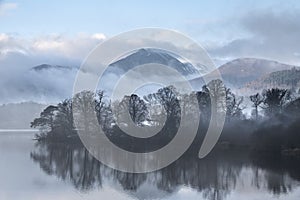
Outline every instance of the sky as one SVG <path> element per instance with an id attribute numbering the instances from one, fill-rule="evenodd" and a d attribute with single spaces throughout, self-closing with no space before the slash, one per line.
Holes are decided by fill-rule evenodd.
<path id="1" fill-rule="evenodd" d="M 179 1 L 166 0 L 162 1 L 158 0 L 147 1 L 129 0 L 125 1 L 119 0 L 100 1 L 94 0 L 87 1 L 55 0 L 48 1 L 42 0 L 38 1 L 30 0 L 0 0 L 0 87 L 11 85 L 15 87 L 21 83 L 11 79 L 21 80 L 21 74 L 32 67 L 44 63 L 55 65 L 74 66 L 78 67 L 96 45 L 111 37 L 130 30 L 147 27 L 156 27 L 175 30 L 188 36 L 205 48 L 218 66 L 235 59 L 247 57 L 262 58 L 300 66 L 300 1 L 294 0 L 223 0 L 211 0 L 207 1 L 201 0 Z M 0 90 L 0 97 L 12 91 L 10 90 L 4 92 Z M 33 78 L 29 76 L 22 80 L 26 81 Z M 20 88 L 16 93 L 24 90 Z M 63 80 L 58 84 L 64 84 Z"/>
<path id="2" fill-rule="evenodd" d="M 300 2 L 296 0 L 292 1 L 281 1 L 265 0 L 261 1 L 237 0 L 219 1 L 215 0 L 205 1 L 201 0 L 189 1 L 173 1 L 169 0 L 163 1 L 156 0 L 150 1 L 117 1 L 113 0 L 105 1 L 98 1 L 94 0 L 88 1 L 61 1 L 57 0 L 47 1 L 22 0 L 16 1 L 0 0 L 0 42 L 3 55 L 3 40 L 8 37 L 18 40 L 19 45 L 27 40 L 35 41 L 40 40 L 44 41 L 39 48 L 56 47 L 60 45 L 54 41 L 61 40 L 70 40 L 85 39 L 89 36 L 100 39 L 110 37 L 129 30 L 146 27 L 156 27 L 172 29 L 183 33 L 192 38 L 202 45 L 215 57 L 226 61 L 238 57 L 260 57 L 272 59 L 287 63 L 300 64 L 300 51 L 297 47 L 299 46 L 300 25 L 299 21 L 300 13 Z M 84 44 L 80 44 L 83 50 Z M 281 46 L 286 50 L 280 50 Z"/>
<path id="3" fill-rule="evenodd" d="M 109 35 L 113 35 L 131 29 L 151 26 L 169 28 L 189 33 L 190 28 L 196 26 L 202 26 L 210 23 L 214 23 L 228 17 L 233 17 L 257 8 L 261 9 L 279 6 L 282 7 L 282 4 L 289 4 L 289 6 L 283 6 L 293 8 L 297 1 L 291 4 L 286 1 L 281 1 L 281 3 L 272 3 L 275 1 L 239 1 L 235 0 L 223 1 L 184 1 L 178 1 L 176 2 L 168 0 L 164 1 L 155 0 L 151 1 L 117 1 L 113 0 L 105 1 L 72 1 L 68 0 L 64 1 L 55 0 L 51 1 L 40 1 L 25 0 L 21 1 L 3 1 L 1 26 L 3 32 L 10 33 L 14 33 L 28 36 L 53 33 L 57 33 L 72 34 L 82 32 L 94 33 L 95 32 L 103 32 Z"/>

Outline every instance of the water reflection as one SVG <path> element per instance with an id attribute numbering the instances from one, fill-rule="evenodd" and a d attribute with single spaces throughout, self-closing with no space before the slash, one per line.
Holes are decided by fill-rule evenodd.
<path id="1" fill-rule="evenodd" d="M 241 150 L 219 150 L 217 149 L 204 159 L 200 160 L 194 154 L 187 154 L 171 165 L 159 171 L 145 174 L 138 174 L 126 173 L 111 169 L 102 164 L 89 154 L 88 152 L 80 143 L 76 144 L 54 143 L 39 142 L 31 153 L 31 159 L 40 166 L 44 172 L 70 183 L 77 189 L 86 192 L 103 187 L 103 181 L 108 181 L 117 186 L 121 186 L 121 189 L 134 195 L 137 190 L 142 187 L 153 188 L 166 196 L 171 195 L 179 189 L 183 187 L 187 187 L 197 191 L 202 198 L 216 200 L 226 199 L 232 191 L 244 184 L 248 181 L 250 185 L 258 190 L 262 189 L 275 195 L 279 195 L 287 193 L 298 187 L 298 181 L 300 181 L 300 174 L 299 170 L 300 164 L 299 159 L 295 158 L 269 157 L 260 157 Z M 163 196 L 158 198 L 165 198 Z"/>

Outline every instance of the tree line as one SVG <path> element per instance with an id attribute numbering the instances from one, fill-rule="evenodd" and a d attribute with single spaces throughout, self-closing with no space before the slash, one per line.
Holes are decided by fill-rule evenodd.
<path id="1" fill-rule="evenodd" d="M 180 124 L 180 118 L 182 114 L 190 117 L 190 123 L 196 123 L 193 116 L 198 115 L 200 116 L 199 128 L 197 137 L 198 143 L 201 143 L 203 136 L 211 118 L 213 105 L 219 109 L 226 113 L 225 125 L 219 143 L 226 146 L 248 146 L 258 151 L 262 150 L 279 151 L 281 152 L 292 149 L 296 149 L 300 147 L 300 135 L 299 131 L 300 125 L 300 98 L 297 98 L 290 90 L 277 88 L 267 89 L 260 93 L 252 94 L 249 98 L 252 104 L 252 114 L 250 118 L 246 117 L 244 101 L 245 97 L 238 96 L 225 86 L 221 80 L 214 80 L 203 86 L 201 91 L 196 91 L 191 94 L 181 94 L 172 86 L 165 87 L 160 89 L 156 92 L 141 97 L 135 94 L 127 96 L 118 101 L 112 102 L 107 99 L 103 91 L 97 91 L 96 93 L 89 91 L 84 91 L 75 95 L 72 99 L 65 100 L 56 105 L 50 105 L 41 112 L 40 116 L 32 121 L 31 127 L 41 129 L 40 133 L 36 135 L 38 140 L 47 139 L 61 139 L 65 140 L 78 138 L 74 123 L 74 111 L 80 113 L 81 118 L 80 122 L 84 127 L 91 128 L 95 125 L 99 125 L 110 139 L 126 144 L 133 142 L 132 138 L 122 132 L 118 125 L 127 123 L 123 121 L 128 113 L 132 121 L 136 126 L 145 127 L 154 127 L 161 126 L 163 127 L 158 137 L 152 139 L 154 143 L 169 142 L 173 137 Z M 198 106 L 201 113 L 195 113 L 194 106 Z M 224 102 L 216 101 L 220 96 L 224 96 Z M 96 117 L 90 118 L 90 112 L 94 112 Z M 192 102 L 195 100 L 192 95 L 196 97 L 196 102 Z"/>

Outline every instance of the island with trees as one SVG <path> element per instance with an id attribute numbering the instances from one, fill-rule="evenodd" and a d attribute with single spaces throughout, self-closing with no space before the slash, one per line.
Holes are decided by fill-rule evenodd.
<path id="1" fill-rule="evenodd" d="M 201 91 L 196 91 L 192 94 L 197 96 L 197 102 L 191 102 L 190 94 L 179 94 L 173 86 L 164 87 L 154 93 L 141 97 L 135 94 L 129 96 L 125 96 L 122 100 L 114 102 L 107 100 L 103 91 L 98 91 L 94 93 L 87 90 L 75 95 L 72 99 L 67 99 L 56 105 L 51 105 L 45 108 L 38 118 L 33 120 L 31 127 L 41 129 L 35 139 L 40 142 L 44 141 L 51 142 L 80 142 L 74 123 L 73 114 L 74 109 L 78 110 L 84 114 L 86 112 L 95 112 L 97 122 L 110 140 L 122 147 L 140 151 L 147 151 L 156 149 L 168 143 L 173 138 L 180 123 L 180 115 L 184 112 L 192 112 L 186 114 L 191 116 L 190 123 L 194 123 L 192 115 L 200 115 L 200 119 L 198 133 L 193 144 L 196 146 L 200 146 L 210 121 L 211 111 L 214 95 L 218 95 L 218 90 L 224 88 L 226 103 L 224 109 L 226 116 L 225 124 L 220 138 L 218 142 L 217 147 L 228 149 L 247 149 L 253 152 L 260 152 L 285 156 L 300 156 L 300 98 L 290 90 L 276 88 L 266 89 L 259 93 L 254 94 L 248 97 L 251 101 L 252 113 L 250 117 L 243 112 L 246 107 L 243 103 L 245 97 L 238 96 L 233 93 L 230 88 L 225 87 L 221 80 L 214 80 L 203 86 Z M 131 118 L 134 124 L 143 127 L 153 127 L 163 125 L 161 131 L 147 142 L 139 138 L 134 138 L 122 132 L 122 130 L 116 125 L 122 123 L 121 119 L 124 112 L 129 112 Z M 88 126 L 92 124 L 94 119 L 83 118 L 82 121 Z M 200 113 L 193 113 L 191 106 L 199 106 Z M 74 102 L 80 107 L 73 108 Z M 164 116 L 161 111 L 163 108 L 165 111 Z M 162 120 L 165 116 L 166 121 Z M 125 107 L 130 110 L 124 110 Z M 115 122 L 118 117 L 118 123 Z"/>

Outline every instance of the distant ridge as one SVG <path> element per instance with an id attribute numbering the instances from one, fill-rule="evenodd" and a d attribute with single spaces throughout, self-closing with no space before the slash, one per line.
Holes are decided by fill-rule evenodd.
<path id="1" fill-rule="evenodd" d="M 263 59 L 251 58 L 240 58 L 231 61 L 225 64 L 221 65 L 218 69 L 224 82 L 227 87 L 234 89 L 241 89 L 245 87 L 250 83 L 261 79 L 267 76 L 272 73 L 285 70 L 290 70 L 293 68 L 300 69 L 298 66 L 291 65 L 285 64 L 275 61 Z M 190 81 L 194 88 L 200 89 L 204 83 L 202 78 L 196 78 Z M 209 73 L 206 77 L 210 77 Z"/>
<path id="2" fill-rule="evenodd" d="M 53 65 L 46 64 L 42 64 L 31 68 L 31 70 L 37 71 L 48 70 L 54 69 L 57 70 L 72 70 L 72 67 L 67 66 Z"/>

